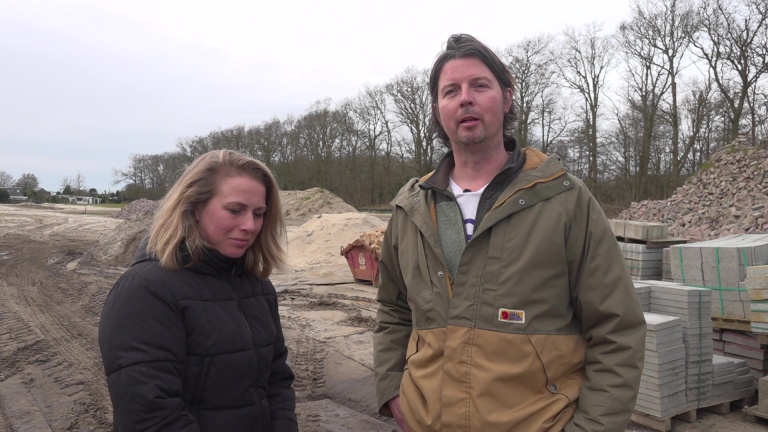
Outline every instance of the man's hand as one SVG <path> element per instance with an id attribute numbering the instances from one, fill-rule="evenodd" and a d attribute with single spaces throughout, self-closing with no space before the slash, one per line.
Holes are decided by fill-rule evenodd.
<path id="1" fill-rule="evenodd" d="M 410 431 L 404 420 L 400 405 L 400 397 L 396 396 L 387 402 L 388 405 L 398 425 L 402 432 L 410 432 Z"/>

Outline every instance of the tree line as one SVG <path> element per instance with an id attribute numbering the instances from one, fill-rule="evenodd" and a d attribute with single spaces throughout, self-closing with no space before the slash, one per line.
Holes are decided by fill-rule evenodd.
<path id="1" fill-rule="evenodd" d="M 560 34 L 543 34 L 517 41 L 497 51 L 516 77 L 517 137 L 520 146 L 531 146 L 560 157 L 572 173 L 586 181 L 601 202 L 623 204 L 642 199 L 662 199 L 672 193 L 686 177 L 696 172 L 714 151 L 741 136 L 748 145 L 768 147 L 768 3 L 764 0 L 631 0 L 631 15 L 610 32 L 597 23 L 567 28 Z M 428 70 L 411 66 L 383 84 L 365 86 L 355 96 L 334 104 L 331 98 L 317 101 L 302 114 L 270 119 L 259 124 L 234 126 L 179 140 L 174 151 L 158 154 L 135 154 L 126 169 L 113 171 L 115 185 L 125 183 L 125 197 L 160 199 L 192 159 L 213 149 L 235 149 L 258 159 L 272 168 L 282 188 L 293 191 L 322 186 L 356 207 L 386 204 L 408 178 L 427 174 L 447 149 L 428 127 L 431 101 L 427 87 Z"/>

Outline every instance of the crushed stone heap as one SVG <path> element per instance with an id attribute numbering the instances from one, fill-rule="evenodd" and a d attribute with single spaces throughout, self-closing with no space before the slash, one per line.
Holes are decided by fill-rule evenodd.
<path id="1" fill-rule="evenodd" d="M 698 173 L 691 177 L 666 200 L 646 200 L 632 203 L 629 208 L 620 213 L 618 219 L 640 221 L 667 223 L 669 236 L 685 238 L 690 241 L 700 241 L 719 238 L 731 234 L 751 234 L 768 232 L 768 151 L 736 144 L 732 144 L 717 151 Z"/>
<path id="2" fill-rule="evenodd" d="M 159 206 L 159 202 L 143 198 L 141 198 L 130 203 L 122 208 L 115 216 L 117 218 L 129 220 L 133 219 L 142 218 L 147 216 L 152 217 Z"/>

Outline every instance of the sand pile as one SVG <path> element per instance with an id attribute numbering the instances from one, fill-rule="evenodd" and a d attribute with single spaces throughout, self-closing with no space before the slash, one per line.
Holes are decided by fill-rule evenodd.
<path id="1" fill-rule="evenodd" d="M 304 191 L 280 191 L 280 197 L 284 215 L 287 219 L 304 218 L 321 214 L 332 214 L 356 212 L 357 210 L 337 196 L 327 190 L 320 188 L 312 188 Z"/>
<path id="2" fill-rule="evenodd" d="M 299 255 L 297 262 L 303 264 L 314 261 L 321 263 L 328 260 L 326 253 L 332 254 L 335 261 L 344 260 L 339 255 L 339 248 L 354 240 L 361 232 L 370 230 L 384 223 L 380 219 L 369 216 L 365 222 L 357 222 L 350 216 L 339 221 L 340 227 L 331 227 L 331 214 L 357 214 L 356 209 L 329 191 L 319 188 L 313 188 L 305 191 L 281 191 L 280 194 L 284 215 L 288 218 L 302 222 L 307 219 L 321 215 L 325 217 L 321 223 L 328 225 L 319 229 L 334 233 L 338 239 L 334 242 L 334 246 L 327 250 L 325 244 L 314 246 L 310 244 L 298 245 L 328 235 L 327 233 L 315 234 L 315 239 L 295 239 L 305 234 L 311 236 L 315 228 L 289 233 L 289 246 L 293 240 L 294 247 L 288 249 L 290 255 L 293 248 Z M 88 254 L 91 259 L 103 265 L 116 266 L 129 266 L 140 243 L 147 234 L 152 222 L 152 218 L 158 206 L 158 201 L 141 199 L 128 204 L 116 216 L 125 220 L 99 242 Z M 300 255 L 314 252 L 321 253 L 321 257 L 317 259 Z M 343 224 L 348 224 L 349 233 L 338 233 L 344 229 Z"/>
<path id="3" fill-rule="evenodd" d="M 375 216 L 354 212 L 356 213 L 322 214 L 310 219 L 300 227 L 289 234 L 288 243 L 288 254 L 295 269 L 308 266 L 346 266 L 346 259 L 339 254 L 342 248 L 360 238 L 361 234 L 386 227 L 386 222 Z"/>

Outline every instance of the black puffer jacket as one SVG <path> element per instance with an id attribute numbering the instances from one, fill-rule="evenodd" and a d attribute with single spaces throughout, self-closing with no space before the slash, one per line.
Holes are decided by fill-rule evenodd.
<path id="1" fill-rule="evenodd" d="M 294 375 L 286 362 L 287 351 L 280 323 L 275 289 L 270 281 L 244 274 L 241 261 L 227 258 L 215 251 L 210 251 L 205 261 L 194 268 L 174 271 L 161 268 L 157 261 L 149 259 L 142 244 L 132 265 L 119 279 L 109 294 L 103 309 L 99 331 L 99 342 L 113 408 L 114 430 L 119 431 L 204 431 L 293 432 L 298 430 L 295 412 L 295 395 L 292 385 Z"/>

